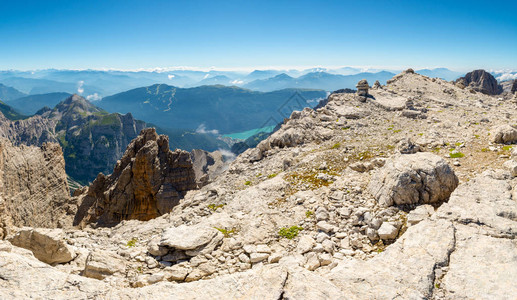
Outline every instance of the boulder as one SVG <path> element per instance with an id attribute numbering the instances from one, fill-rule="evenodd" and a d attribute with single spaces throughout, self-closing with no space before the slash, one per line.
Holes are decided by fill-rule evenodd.
<path id="1" fill-rule="evenodd" d="M 385 240 L 392 240 L 396 238 L 398 234 L 398 230 L 399 231 L 397 227 L 387 222 L 384 222 L 380 227 L 378 230 L 378 234 L 380 239 Z"/>
<path id="2" fill-rule="evenodd" d="M 400 155 L 386 162 L 385 166 L 381 168 L 373 175 L 369 185 L 368 190 L 377 200 L 381 205 L 385 206 L 411 204 L 440 203 L 447 200 L 458 184 L 458 179 L 453 170 L 447 162 L 438 156 L 427 152 L 421 152 L 416 154 Z"/>
<path id="3" fill-rule="evenodd" d="M 222 241 L 223 235 L 217 230 L 211 227 L 199 225 L 195 226 L 180 225 L 180 226 L 166 229 L 162 235 L 162 238 L 159 245 L 180 250 L 185 250 L 188 256 L 194 256 L 195 252 L 210 246 L 215 246 Z"/>
<path id="4" fill-rule="evenodd" d="M 20 230 L 10 241 L 13 245 L 30 250 L 37 259 L 48 264 L 68 263 L 75 258 L 75 251 L 68 245 L 64 239 L 64 233 L 62 229 L 28 228 Z"/>
<path id="5" fill-rule="evenodd" d="M 102 251 L 98 250 L 90 253 L 87 258 L 85 267 L 82 273 L 83 276 L 97 279 L 101 280 L 116 273 L 120 273 L 122 274 L 125 272 L 126 264 L 124 260 L 114 253 L 109 251 Z"/>
<path id="6" fill-rule="evenodd" d="M 493 142 L 502 144 L 513 143 L 517 141 L 517 129 L 512 126 L 508 125 L 502 125 L 492 129 L 493 138 Z"/>
<path id="7" fill-rule="evenodd" d="M 157 134 L 154 128 L 148 128 L 141 131 L 140 135 L 129 144 L 122 158 L 117 163 L 112 174 L 108 176 L 100 174 L 88 189 L 87 193 L 80 197 L 80 206 L 74 220 L 74 224 L 83 226 L 89 223 L 96 223 L 101 226 L 113 226 L 123 220 L 137 219 L 143 221 L 152 219 L 171 211 L 185 195 L 187 191 L 197 188 L 195 174 L 189 152 L 178 150 L 174 151 L 169 150 L 169 141 L 167 136 Z"/>
<path id="8" fill-rule="evenodd" d="M 511 92 L 513 93 L 517 93 L 517 79 L 513 80 L 513 83 L 511 88 Z"/>
<path id="9" fill-rule="evenodd" d="M 494 76 L 484 70 L 476 70 L 466 74 L 464 77 L 462 77 L 455 81 L 456 85 L 463 88 L 469 88 L 476 91 L 489 95 L 499 95 L 502 91 L 502 87 L 498 83 Z"/>

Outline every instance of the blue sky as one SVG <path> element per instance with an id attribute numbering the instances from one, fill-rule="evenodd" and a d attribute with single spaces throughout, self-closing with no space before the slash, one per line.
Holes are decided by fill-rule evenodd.
<path id="1" fill-rule="evenodd" d="M 470 70 L 475 68 L 498 69 L 517 69 L 517 1 L 281 1 L 151 1 L 94 1 L 0 1 L 0 69 L 87 68 L 104 68 L 127 69 L 181 66 L 233 68 L 258 68 L 272 66 L 369 66 L 396 67 L 432 67 L 443 66 L 459 70 Z"/>

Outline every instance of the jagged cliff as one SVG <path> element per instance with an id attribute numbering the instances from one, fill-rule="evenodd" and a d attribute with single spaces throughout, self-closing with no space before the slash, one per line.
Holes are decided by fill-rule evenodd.
<path id="1" fill-rule="evenodd" d="M 123 220 L 135 219 L 144 221 L 149 220 L 170 212 L 173 207 L 177 205 L 186 192 L 196 188 L 195 176 L 189 152 L 179 150 L 174 151 L 169 150 L 169 142 L 167 136 L 157 134 L 154 128 L 149 128 L 141 131 L 140 135 L 129 144 L 125 153 L 117 163 L 111 175 L 107 176 L 100 174 L 90 187 L 85 190 L 84 195 L 80 195 L 80 205 L 79 212 L 74 221 L 74 225 L 82 225 L 94 222 L 102 226 L 110 226 L 118 223 Z"/>
<path id="2" fill-rule="evenodd" d="M 475 70 L 468 73 L 463 77 L 456 80 L 456 85 L 462 88 L 467 88 L 489 95 L 499 95 L 502 91 L 502 87 L 498 83 L 494 76 L 484 70 Z"/>
<path id="3" fill-rule="evenodd" d="M 52 227 L 65 227 L 71 225 L 71 219 L 75 213 L 75 206 L 71 201 L 70 193 L 67 184 L 67 177 L 64 170 L 65 164 L 60 146 L 52 143 L 44 143 L 41 147 L 25 146 L 16 147 L 8 140 L 0 139 L 0 223 L 4 229 L 11 226 Z M 3 235 L 0 229 L 0 237 Z"/>

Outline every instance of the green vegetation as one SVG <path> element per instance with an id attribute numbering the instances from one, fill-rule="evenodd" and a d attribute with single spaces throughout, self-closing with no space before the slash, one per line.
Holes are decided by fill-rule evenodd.
<path id="1" fill-rule="evenodd" d="M 311 218 L 314 214 L 314 212 L 310 210 L 308 210 L 305 212 L 306 218 Z"/>
<path id="2" fill-rule="evenodd" d="M 393 130 L 394 133 L 398 133 L 401 132 L 401 129 L 396 129 L 398 130 Z"/>
<path id="3" fill-rule="evenodd" d="M 138 238 L 134 238 L 130 240 L 126 243 L 126 246 L 130 248 L 135 247 L 138 240 L 136 239 Z"/>
<path id="4" fill-rule="evenodd" d="M 216 211 L 218 211 L 216 210 L 223 207 L 227 204 L 225 203 L 221 204 L 210 204 L 206 207 L 209 209 L 215 212 Z"/>
<path id="5" fill-rule="evenodd" d="M 243 184 L 249 186 L 253 183 L 251 181 L 247 181 Z"/>
<path id="6" fill-rule="evenodd" d="M 506 145 L 501 148 L 503 149 L 501 150 L 508 151 L 512 150 L 513 146 L 509 145 Z"/>
<path id="7" fill-rule="evenodd" d="M 332 149 L 336 149 L 340 148 L 341 144 L 341 143 L 338 142 L 334 144 L 331 148 Z"/>
<path id="8" fill-rule="evenodd" d="M 450 156 L 450 158 L 461 158 L 465 156 L 464 154 L 458 151 L 454 152 L 452 152 L 456 149 L 452 149 L 449 154 Z"/>
<path id="9" fill-rule="evenodd" d="M 230 230 L 223 228 L 214 227 L 215 229 L 219 231 L 223 234 L 225 238 L 227 238 L 237 233 L 237 229 L 235 228 L 230 229 Z"/>
<path id="10" fill-rule="evenodd" d="M 276 173 L 272 173 L 274 174 L 270 174 L 266 177 L 269 179 L 276 177 L 278 174 Z"/>
<path id="11" fill-rule="evenodd" d="M 296 237 L 301 230 L 303 230 L 303 228 L 298 226 L 292 226 L 288 228 L 286 227 L 282 227 L 279 231 L 279 235 L 280 237 L 284 237 L 288 239 L 292 239 Z"/>

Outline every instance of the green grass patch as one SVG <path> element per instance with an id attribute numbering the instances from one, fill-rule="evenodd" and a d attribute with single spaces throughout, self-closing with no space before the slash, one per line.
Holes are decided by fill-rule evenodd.
<path id="1" fill-rule="evenodd" d="M 130 240 L 126 243 L 126 246 L 130 248 L 135 247 L 138 240 L 136 239 L 138 238 L 134 238 Z"/>
<path id="2" fill-rule="evenodd" d="M 209 209 L 215 212 L 216 211 L 218 211 L 216 210 L 223 207 L 227 204 L 225 203 L 223 204 L 210 204 L 206 207 Z"/>
<path id="3" fill-rule="evenodd" d="M 215 229 L 219 231 L 227 238 L 237 233 L 237 229 L 236 228 L 232 228 L 228 230 L 229 229 L 214 227 Z"/>
<path id="4" fill-rule="evenodd" d="M 280 237 L 283 237 L 288 239 L 292 239 L 296 237 L 303 228 L 298 226 L 293 226 L 289 227 L 284 227 L 280 228 L 279 233 L 278 233 Z"/>
<path id="5" fill-rule="evenodd" d="M 243 184 L 249 186 L 253 183 L 251 181 L 247 181 Z"/>
<path id="6" fill-rule="evenodd" d="M 335 143 L 331 148 L 332 149 L 336 149 L 340 148 L 341 144 L 338 142 L 339 143 Z"/>
<path id="7" fill-rule="evenodd" d="M 306 218 L 311 218 L 314 214 L 314 212 L 310 210 L 308 210 L 305 212 Z"/>

